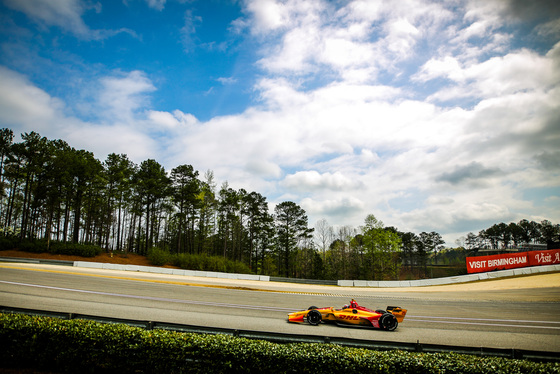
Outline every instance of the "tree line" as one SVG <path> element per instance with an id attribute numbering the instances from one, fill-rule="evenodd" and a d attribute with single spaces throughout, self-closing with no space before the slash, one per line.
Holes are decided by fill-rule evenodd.
<path id="1" fill-rule="evenodd" d="M 34 132 L 21 134 L 22 142 L 15 143 L 12 129 L 0 129 L 0 227 L 4 236 L 15 237 L 22 241 L 43 240 L 47 242 L 47 249 L 51 242 L 94 244 L 109 251 L 131 252 L 146 255 L 152 247 L 175 253 L 204 254 L 210 256 L 219 256 L 248 264 L 254 273 L 292 275 L 293 252 L 307 243 L 312 231 L 308 226 L 306 212 L 296 204 L 288 201 L 277 204 L 272 215 L 265 197 L 259 193 L 233 189 L 226 183 L 217 188 L 212 171 L 206 172 L 202 179 L 192 165 L 180 165 L 169 171 L 152 158 L 135 165 L 125 154 L 109 154 L 104 162 L 97 160 L 91 152 L 75 149 L 62 140 L 50 140 Z"/>
<path id="2" fill-rule="evenodd" d="M 346 225 L 335 229 L 324 220 L 318 221 L 314 229 L 309 227 L 306 212 L 296 203 L 289 201 L 278 203 L 271 213 L 266 197 L 257 192 L 231 188 L 226 181 L 218 188 L 211 170 L 202 175 L 187 163 L 168 170 L 152 158 L 137 164 L 128 159 L 127 155 L 111 153 L 104 161 L 97 160 L 92 152 L 75 149 L 62 140 L 50 140 L 34 132 L 20 134 L 22 142 L 14 142 L 13 130 L 0 128 L 0 228 L 2 235 L 22 241 L 44 241 L 47 248 L 54 243 L 76 243 L 94 245 L 108 251 L 129 252 L 145 255 L 153 248 L 173 254 L 216 256 L 246 264 L 253 273 L 277 276 L 323 279 L 397 279 L 401 266 L 425 270 L 432 254 L 440 250 L 444 242 L 437 232 L 401 232 L 393 227 L 386 227 L 371 214 L 357 230 Z"/>
<path id="3" fill-rule="evenodd" d="M 412 232 L 403 232 L 392 226 L 387 227 L 373 215 L 367 215 L 363 225 L 356 229 L 349 226 L 345 226 L 335 229 L 324 219 L 317 222 L 315 229 L 315 239 L 324 264 L 324 276 L 328 279 L 382 279 L 393 280 L 398 279 L 401 269 L 407 270 L 417 277 L 424 277 L 428 274 L 427 269 L 432 255 L 443 248 L 444 241 L 441 235 L 434 231 L 417 234 Z"/>
<path id="4" fill-rule="evenodd" d="M 502 222 L 481 230 L 478 234 L 470 233 L 465 237 L 458 240 L 458 244 L 462 245 L 468 250 L 475 253 L 480 249 L 486 249 L 499 250 L 513 248 L 531 248 L 531 244 L 539 244 L 543 245 L 553 242 L 560 242 L 560 224 L 555 224 L 548 220 L 544 220 L 540 222 L 530 221 L 526 219 L 522 219 L 518 223 L 512 222 L 508 224 Z"/>

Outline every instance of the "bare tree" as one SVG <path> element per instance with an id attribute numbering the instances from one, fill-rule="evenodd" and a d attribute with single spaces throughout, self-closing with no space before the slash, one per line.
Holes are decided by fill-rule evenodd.
<path id="1" fill-rule="evenodd" d="M 329 225 L 326 219 L 322 219 L 316 222 L 315 229 L 315 239 L 318 246 L 322 251 L 323 261 L 325 261 L 326 251 L 327 249 L 334 240 L 334 232 L 333 227 Z"/>

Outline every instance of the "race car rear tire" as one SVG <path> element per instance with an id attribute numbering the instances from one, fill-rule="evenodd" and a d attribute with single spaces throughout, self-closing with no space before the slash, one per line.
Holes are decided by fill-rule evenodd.
<path id="1" fill-rule="evenodd" d="M 307 322 L 311 325 L 315 326 L 322 322 L 322 317 L 321 312 L 315 309 L 312 310 L 311 309 L 307 315 Z"/>
<path id="2" fill-rule="evenodd" d="M 386 313 L 381 316 L 379 320 L 379 324 L 381 328 L 387 331 L 394 331 L 398 326 L 398 322 L 396 318 L 393 314 L 389 313 Z"/>
<path id="3" fill-rule="evenodd" d="M 380 314 L 384 314 L 388 312 L 387 311 L 379 309 L 380 310 L 376 310 L 375 312 Z"/>
<path id="4" fill-rule="evenodd" d="M 310 306 L 308 309 L 308 310 L 317 309 L 319 309 L 315 306 Z"/>

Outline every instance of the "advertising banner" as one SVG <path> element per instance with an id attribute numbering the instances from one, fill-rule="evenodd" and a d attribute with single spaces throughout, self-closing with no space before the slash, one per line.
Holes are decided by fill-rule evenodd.
<path id="1" fill-rule="evenodd" d="M 555 250 L 532 251 L 528 253 L 528 258 L 529 266 L 547 265 L 560 264 L 560 249 L 553 249 Z"/>
<path id="2" fill-rule="evenodd" d="M 468 273 L 486 272 L 496 270 L 501 270 L 517 268 L 529 266 L 527 252 L 520 252 L 520 253 L 473 257 L 467 257 L 467 269 Z"/>

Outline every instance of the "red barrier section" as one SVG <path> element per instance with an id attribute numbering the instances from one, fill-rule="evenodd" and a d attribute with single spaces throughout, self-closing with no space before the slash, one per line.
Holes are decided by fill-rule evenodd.
<path id="1" fill-rule="evenodd" d="M 467 269 L 468 273 L 487 272 L 487 271 L 511 269 L 529 266 L 527 252 L 520 252 L 521 253 L 485 256 L 473 257 L 467 257 Z"/>
<path id="2" fill-rule="evenodd" d="M 474 273 L 517 268 L 531 266 L 547 265 L 560 264 L 560 249 L 553 249 L 555 250 L 550 250 L 523 252 L 512 254 L 507 254 L 473 257 L 467 257 L 467 269 L 468 273 Z"/>
<path id="3" fill-rule="evenodd" d="M 555 250 L 534 251 L 528 252 L 528 258 L 529 266 L 547 265 L 560 264 L 560 249 L 553 249 Z"/>

